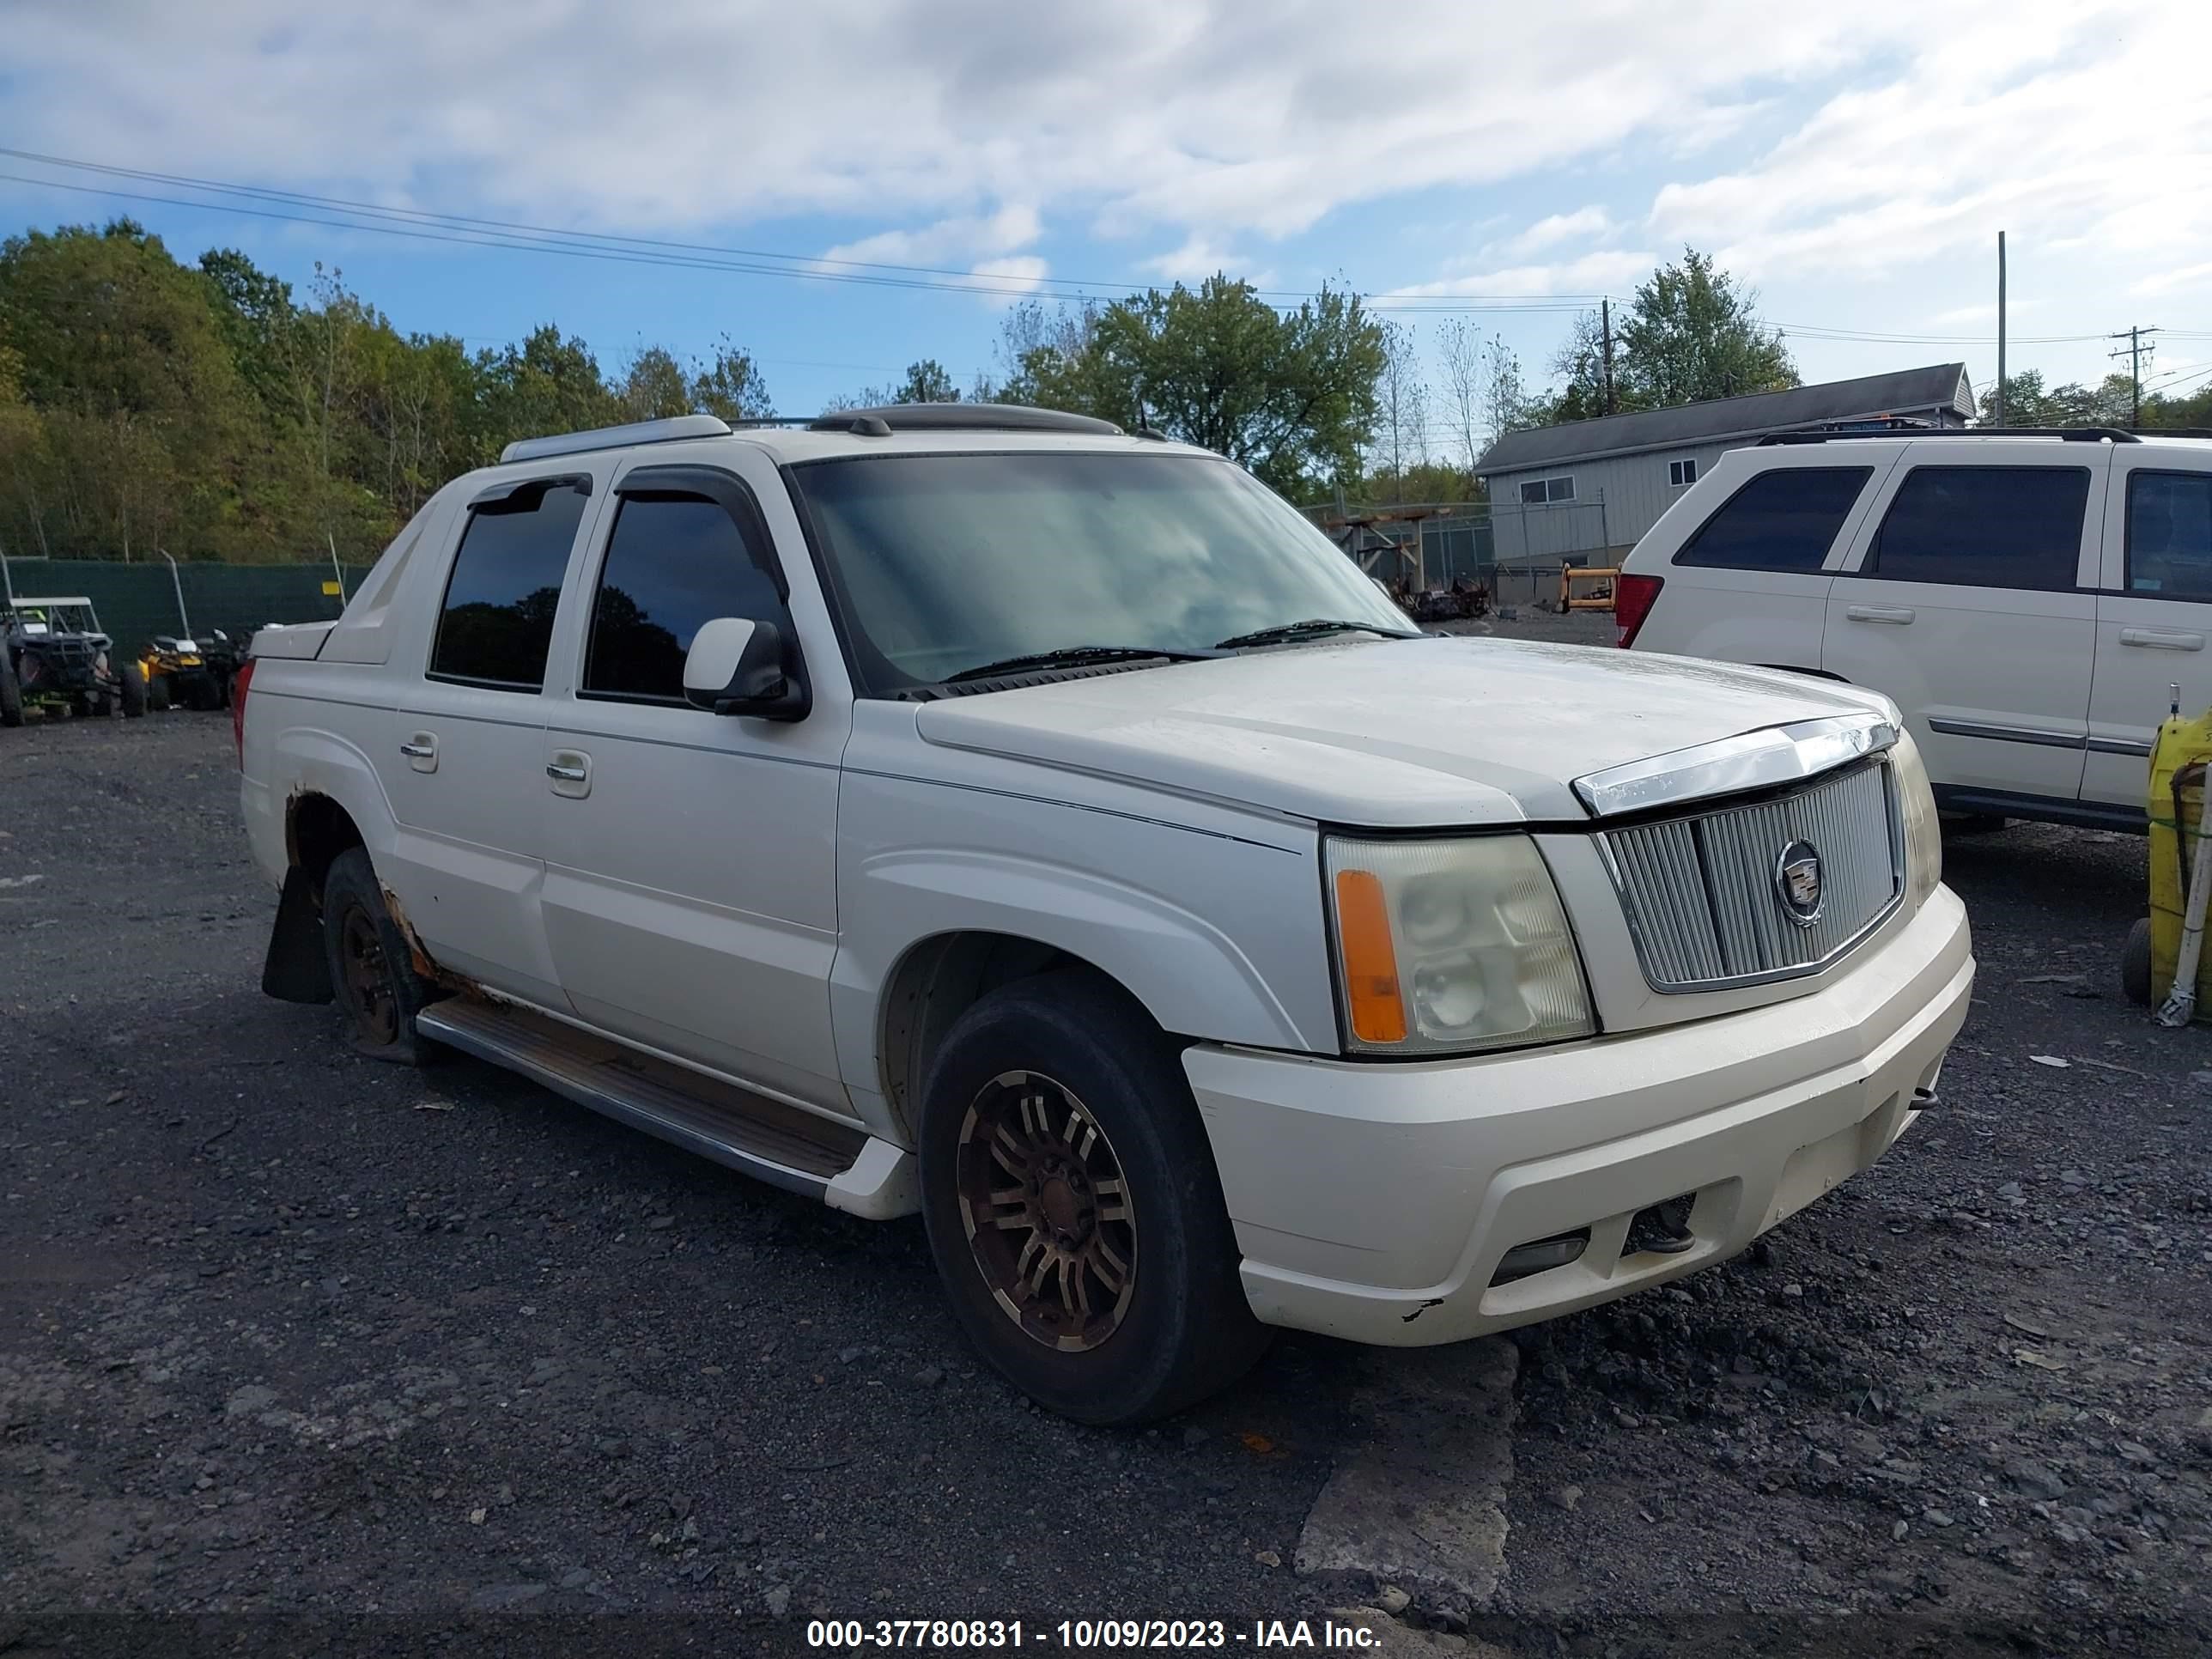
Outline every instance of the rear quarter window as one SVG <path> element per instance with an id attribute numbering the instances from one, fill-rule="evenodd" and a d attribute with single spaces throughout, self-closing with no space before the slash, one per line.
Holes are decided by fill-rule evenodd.
<path id="1" fill-rule="evenodd" d="M 1868 467 L 1778 467 L 1758 475 L 1739 488 L 1692 535 L 1672 561 L 1674 565 L 1749 570 L 1817 573 L 1873 471 Z"/>
<path id="2" fill-rule="evenodd" d="M 583 491 L 564 485 L 527 488 L 500 501 L 479 504 L 471 513 L 449 576 L 431 659 L 430 676 L 507 690 L 532 693 L 541 690 L 555 617 L 569 556 L 586 502 Z"/>

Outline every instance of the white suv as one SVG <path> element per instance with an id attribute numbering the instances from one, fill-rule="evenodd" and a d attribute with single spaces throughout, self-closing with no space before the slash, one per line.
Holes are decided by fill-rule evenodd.
<path id="1" fill-rule="evenodd" d="M 2191 710 L 2212 703 L 2212 442 L 2085 429 L 2039 434 L 1995 430 L 1917 437 L 1799 434 L 1728 453 L 1645 534 L 1625 563 L 1616 605 L 1625 647 L 1788 668 L 1874 688 L 1901 707 L 1944 810 L 1984 817 L 2024 817 L 2140 831 L 2145 824 L 2146 756 L 2176 693 Z"/>
<path id="2" fill-rule="evenodd" d="M 1170 1412 L 1237 1376 L 1277 1325 L 1400 1346 L 1449 1341 L 1601 1302 L 1721 1259 L 1876 1158 L 1925 1104 L 1967 1007 L 1973 967 L 1963 908 L 1941 884 L 1933 804 L 1912 745 L 1879 695 L 1790 675 L 1419 633 L 1300 515 L 1218 456 L 1042 410 L 918 405 L 735 432 L 708 416 L 528 442 L 441 491 L 396 540 L 337 623 L 262 631 L 239 688 L 243 810 L 257 860 L 282 893 L 263 983 L 280 998 L 340 1003 L 357 1045 L 394 1059 L 460 1048 L 767 1181 L 871 1218 L 921 1212 L 959 1322 L 992 1362 L 1041 1402 L 1090 1422 L 1130 1422 Z"/>

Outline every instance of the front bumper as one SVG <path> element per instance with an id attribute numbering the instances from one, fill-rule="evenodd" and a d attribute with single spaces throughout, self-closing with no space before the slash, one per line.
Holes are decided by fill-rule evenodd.
<path id="1" fill-rule="evenodd" d="M 1418 1346 L 1456 1340 L 1588 1307 L 1719 1261 L 1881 1157 L 1911 1118 L 1917 1091 L 1929 1090 L 1968 1010 L 1974 965 L 1963 905 L 1941 887 L 1900 929 L 1847 962 L 1819 991 L 1746 1012 L 1581 1043 L 1445 1063 L 1360 1063 L 1200 1045 L 1185 1052 L 1185 1066 L 1206 1126 L 1243 1259 L 1242 1282 L 1261 1321 L 1381 1345 Z M 1626 1248 L 1638 1212 L 1692 1194 L 1690 1248 L 1674 1254 Z M 1508 1282 L 1492 1283 L 1508 1250 L 1587 1227 L 1588 1239 L 1577 1260 Z"/>

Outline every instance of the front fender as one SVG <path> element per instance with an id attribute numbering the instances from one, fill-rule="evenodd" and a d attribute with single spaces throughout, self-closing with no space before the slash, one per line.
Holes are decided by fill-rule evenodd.
<path id="1" fill-rule="evenodd" d="M 907 957 L 930 941 L 957 933 L 988 933 L 1036 942 L 1093 966 L 1127 988 L 1167 1031 L 1207 1041 L 1304 1052 L 1335 1052 L 1337 1036 L 1315 848 L 1264 844 L 1167 823 L 1034 801 L 1011 813 L 1004 799 L 848 775 L 841 809 L 840 947 L 832 975 L 832 1012 L 842 1073 L 856 1097 L 884 1093 L 884 1000 Z"/>

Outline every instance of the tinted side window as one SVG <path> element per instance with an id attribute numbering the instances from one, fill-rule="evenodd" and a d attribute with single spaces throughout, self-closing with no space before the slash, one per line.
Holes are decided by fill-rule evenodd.
<path id="1" fill-rule="evenodd" d="M 1887 580 L 2046 591 L 2074 589 L 2091 472 L 2081 467 L 1919 466 L 1909 473 L 1893 500 L 1862 573 Z"/>
<path id="2" fill-rule="evenodd" d="M 1674 564 L 1784 572 L 1817 572 L 1871 473 L 1871 469 L 1788 467 L 1771 470 L 1753 477 L 1718 508 L 1676 556 Z"/>
<path id="3" fill-rule="evenodd" d="M 433 650 L 430 672 L 434 676 L 525 692 L 541 690 L 554 619 L 569 554 L 587 498 L 577 489 L 562 486 L 526 491 L 473 509 L 457 553 Z"/>
<path id="4" fill-rule="evenodd" d="M 625 495 L 619 506 L 596 597 L 582 690 L 586 695 L 683 701 L 682 671 L 692 640 L 702 623 L 733 616 L 787 626 L 775 584 L 755 561 L 744 533 L 724 506 L 702 497 L 672 493 Z"/>
<path id="5" fill-rule="evenodd" d="M 2212 599 L 2212 473 L 2135 471 L 2129 480 L 2126 537 L 2126 586 L 2130 592 L 2168 597 Z"/>

